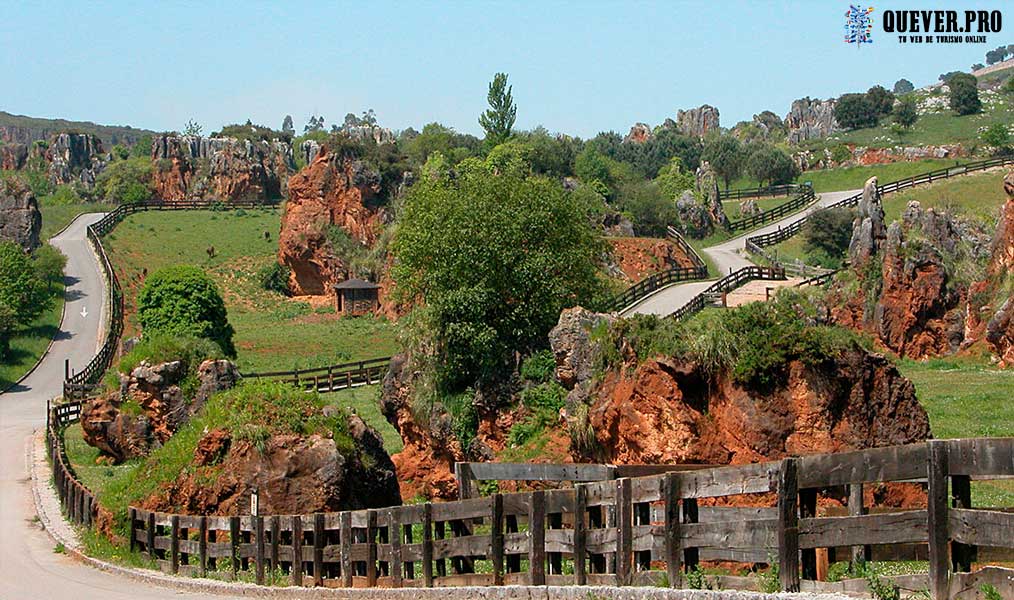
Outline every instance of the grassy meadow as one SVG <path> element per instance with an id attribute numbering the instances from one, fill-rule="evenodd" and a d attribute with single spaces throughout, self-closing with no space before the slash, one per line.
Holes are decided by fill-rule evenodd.
<path id="1" fill-rule="evenodd" d="M 281 210 L 272 208 L 253 210 L 148 212 L 130 216 L 117 226 L 103 241 L 125 291 L 127 310 L 126 335 L 136 335 L 139 331 L 136 321 L 136 297 L 143 283 L 144 273 L 175 264 L 191 264 L 206 270 L 218 284 L 226 304 L 230 323 L 234 326 L 239 367 L 246 372 L 305 368 L 390 355 L 397 350 L 394 325 L 385 319 L 372 317 L 338 318 L 330 302 L 317 306 L 262 289 L 258 280 L 258 271 L 275 261 Z M 206 251 L 214 246 L 214 257 Z"/>

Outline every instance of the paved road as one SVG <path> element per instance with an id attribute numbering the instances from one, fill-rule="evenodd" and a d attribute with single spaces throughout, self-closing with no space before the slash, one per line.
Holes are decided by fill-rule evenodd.
<path id="1" fill-rule="evenodd" d="M 6 600 L 75 599 L 160 599 L 198 596 L 150 586 L 101 572 L 53 551 L 53 541 L 33 521 L 35 511 L 25 457 L 26 445 L 33 431 L 44 426 L 46 401 L 61 394 L 65 359 L 69 358 L 72 369 L 81 369 L 95 353 L 99 344 L 104 300 L 104 286 L 96 260 L 85 237 L 85 227 L 101 218 L 102 214 L 89 214 L 78 218 L 67 230 L 51 240 L 53 244 L 68 256 L 66 312 L 59 332 L 49 354 L 32 374 L 21 384 L 0 396 L 0 598 Z M 82 316 L 82 308 L 87 308 L 87 316 Z"/>
<path id="2" fill-rule="evenodd" d="M 861 190 L 821 193 L 817 202 L 804 210 L 750 232 L 703 249 L 704 253 L 713 261 L 718 271 L 723 275 L 754 264 L 745 252 L 745 239 L 749 237 L 771 232 L 794 223 L 814 211 L 818 209 L 860 192 Z M 713 281 L 697 281 L 671 285 L 660 290 L 621 312 L 625 317 L 634 314 L 654 314 L 665 317 L 683 306 L 701 291 L 707 288 Z"/>

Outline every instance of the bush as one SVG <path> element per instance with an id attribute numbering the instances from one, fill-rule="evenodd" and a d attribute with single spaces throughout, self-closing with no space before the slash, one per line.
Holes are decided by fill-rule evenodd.
<path id="1" fill-rule="evenodd" d="M 19 245 L 3 239 L 0 243 L 0 359 L 4 356 L 8 349 L 10 336 L 15 330 L 28 324 L 50 306 L 52 298 L 47 289 L 46 283 L 39 275 L 30 258 Z"/>
<path id="2" fill-rule="evenodd" d="M 289 267 L 278 262 L 274 262 L 259 270 L 258 275 L 258 280 L 262 288 L 268 291 L 273 291 L 285 295 L 290 295 L 289 283 L 291 272 Z"/>
<path id="3" fill-rule="evenodd" d="M 848 248 L 851 240 L 852 231 L 853 213 L 848 209 L 841 208 L 837 209 L 820 209 L 813 212 L 803 225 L 804 248 L 809 253 L 822 253 L 830 257 L 841 257 Z"/>
<path id="4" fill-rule="evenodd" d="M 876 115 L 881 116 L 891 114 L 895 98 L 893 93 L 878 85 L 870 88 L 866 94 L 867 99 Z"/>
<path id="5" fill-rule="evenodd" d="M 876 126 L 878 120 L 879 110 L 871 104 L 870 99 L 866 94 L 846 94 L 841 96 L 835 106 L 834 113 L 835 118 L 839 125 L 847 129 L 857 129 Z"/>
<path id="6" fill-rule="evenodd" d="M 108 165 L 96 179 L 96 188 L 107 201 L 118 203 L 140 202 L 151 199 L 154 193 L 154 188 L 152 182 L 152 162 L 146 157 L 116 161 Z"/>
<path id="7" fill-rule="evenodd" d="M 546 349 L 534 353 L 529 356 L 521 363 L 520 374 L 523 379 L 534 382 L 541 383 L 549 381 L 555 375 L 556 363 L 555 358 L 551 350 Z"/>
<path id="8" fill-rule="evenodd" d="M 1002 123 L 996 123 L 987 127 L 980 135 L 982 142 L 994 149 L 997 154 L 1002 154 L 1009 153 L 1011 149 L 1011 138 L 1007 126 Z"/>
<path id="9" fill-rule="evenodd" d="M 47 203 L 54 205 L 71 205 L 81 203 L 82 199 L 76 188 L 70 185 L 59 185 L 47 199 Z"/>
<path id="10" fill-rule="evenodd" d="M 905 128 L 909 128 L 914 125 L 918 118 L 917 107 L 915 99 L 910 97 L 906 97 L 899 102 L 894 108 L 892 114 L 894 122 L 900 126 Z"/>
<path id="11" fill-rule="evenodd" d="M 47 243 L 35 251 L 33 255 L 33 267 L 39 279 L 47 284 L 51 291 L 54 285 L 58 284 L 63 281 L 63 272 L 67 262 L 67 258 L 58 249 Z"/>
<path id="12" fill-rule="evenodd" d="M 679 223 L 679 216 L 674 199 L 666 197 L 658 185 L 648 182 L 625 183 L 617 189 L 616 195 L 615 206 L 629 217 L 633 224 L 635 234 L 642 236 L 665 237 L 667 226 Z"/>
<path id="13" fill-rule="evenodd" d="M 526 389 L 521 396 L 521 402 L 530 413 L 526 419 L 514 425 L 508 434 L 508 444 L 513 447 L 521 446 L 541 432 L 559 421 L 559 414 L 565 403 L 567 392 L 563 387 L 553 381 Z"/>
<path id="14" fill-rule="evenodd" d="M 949 102 L 950 108 L 960 115 L 965 115 L 977 113 L 981 110 L 981 102 L 978 95 L 977 80 L 974 76 L 966 73 L 956 73 L 948 78 L 946 82 L 950 90 Z"/>
<path id="15" fill-rule="evenodd" d="M 229 356 L 236 356 L 232 339 L 234 331 L 227 319 L 227 312 L 222 298 L 217 287 L 204 271 L 196 267 L 185 265 L 169 266 L 156 272 L 148 277 L 138 296 L 138 320 L 146 336 L 150 334 L 162 333 L 179 336 L 196 336 L 214 341 Z"/>

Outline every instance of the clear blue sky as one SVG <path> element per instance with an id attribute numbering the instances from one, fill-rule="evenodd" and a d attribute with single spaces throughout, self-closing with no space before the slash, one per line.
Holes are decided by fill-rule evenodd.
<path id="1" fill-rule="evenodd" d="M 656 125 L 680 109 L 707 103 L 720 107 L 722 125 L 729 126 L 767 108 L 784 117 L 792 100 L 801 96 L 830 97 L 907 77 L 918 86 L 936 81 L 938 74 L 984 61 L 984 51 L 1014 40 L 1014 10 L 1007 10 L 1004 32 L 989 35 L 987 45 L 901 45 L 881 32 L 880 19 L 886 9 L 962 8 L 1003 9 L 1007 2 L 874 2 L 874 44 L 859 48 L 842 42 L 846 1 L 760 2 L 608 2 L 589 0 L 566 2 L 185 2 L 180 0 L 70 3 L 51 1 L 5 3 L 0 24 L 0 110 L 40 117 L 56 117 L 177 131 L 192 117 L 208 132 L 226 123 L 252 121 L 278 128 L 285 114 L 292 114 L 299 130 L 312 113 L 322 114 L 330 124 L 372 106 L 383 125 L 397 129 L 438 121 L 465 132 L 480 133 L 476 117 L 485 107 L 485 90 L 494 72 L 509 72 L 522 129 L 542 124 L 549 129 L 587 137 L 608 129 L 624 132 L 637 120 Z"/>

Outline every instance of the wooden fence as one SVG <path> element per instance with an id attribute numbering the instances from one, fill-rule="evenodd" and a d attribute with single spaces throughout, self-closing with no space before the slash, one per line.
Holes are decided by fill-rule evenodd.
<path id="1" fill-rule="evenodd" d="M 730 200 L 765 197 L 787 196 L 798 190 L 801 186 L 798 184 L 784 184 L 773 186 L 724 190 L 719 189 L 718 200 Z"/>
<path id="2" fill-rule="evenodd" d="M 673 267 L 651 275 L 635 283 L 613 299 L 609 309 L 619 312 L 662 288 L 675 283 L 705 279 L 708 275 L 707 265 L 697 252 L 674 227 L 668 226 L 667 231 L 668 239 L 681 248 L 691 261 L 692 266 Z"/>
<path id="3" fill-rule="evenodd" d="M 97 354 L 79 371 L 72 373 L 66 370 L 63 386 L 63 396 L 68 399 L 83 399 L 97 387 L 116 355 L 124 325 L 124 298 L 120 283 L 101 242 L 101 237 L 113 230 L 118 223 L 131 214 L 155 210 L 227 210 L 260 208 L 277 206 L 281 201 L 237 201 L 225 203 L 218 201 L 202 200 L 166 201 L 151 200 L 140 202 L 122 204 L 86 229 L 87 238 L 100 260 L 100 267 L 107 286 L 107 295 L 105 303 L 109 311 L 109 316 L 103 344 Z"/>
<path id="4" fill-rule="evenodd" d="M 752 280 L 782 280 L 786 279 L 784 270 L 781 266 L 765 267 L 751 265 L 740 269 L 718 280 L 668 316 L 676 320 L 681 320 L 686 317 L 702 310 L 713 300 L 716 295 L 729 292 Z"/>
<path id="5" fill-rule="evenodd" d="M 812 187 L 808 184 L 794 186 L 797 192 L 794 198 L 784 203 L 770 209 L 729 223 L 728 228 L 732 231 L 745 230 L 779 219 L 784 216 L 792 213 L 814 202 L 817 199 Z"/>
<path id="6" fill-rule="evenodd" d="M 853 547 L 853 556 L 862 557 L 865 546 L 906 543 L 929 544 L 929 575 L 923 581 L 935 599 L 947 598 L 951 574 L 969 570 L 978 546 L 1014 548 L 1014 513 L 971 507 L 970 480 L 1014 476 L 1014 437 L 936 441 L 842 453 L 795 457 L 777 461 L 576 484 L 572 489 L 506 494 L 448 502 L 306 515 L 191 516 L 129 508 L 129 547 L 150 557 L 168 572 L 191 576 L 251 572 L 258 584 L 280 579 L 298 586 L 395 587 L 526 584 L 531 585 L 686 585 L 683 573 L 705 559 L 777 563 L 782 590 L 819 590 L 816 554 L 818 548 Z M 56 488 L 72 522 L 90 526 L 95 500 L 67 467 L 62 448 L 62 427 L 77 418 L 79 404 L 52 407 L 48 430 Z M 928 486 L 928 508 L 870 515 L 862 502 L 864 485 L 893 481 L 925 481 Z M 698 506 L 701 499 L 738 497 L 746 494 L 774 494 L 776 507 Z M 817 516 L 817 499 L 821 493 L 848 498 L 848 516 Z M 750 587 L 756 583 L 728 577 L 722 585 Z"/>
<path id="7" fill-rule="evenodd" d="M 896 192 L 926 183 L 930 183 L 963 174 L 1014 164 L 1014 157 L 1008 156 L 1002 156 L 945 168 L 938 169 L 886 184 L 878 185 L 877 190 L 880 195 Z M 808 217 L 804 217 L 785 227 L 780 227 L 777 231 L 750 237 L 747 242 L 752 243 L 759 247 L 764 247 L 776 244 L 791 238 L 800 232 Z M 862 192 L 825 206 L 826 209 L 855 207 L 862 198 Z"/>
<path id="8" fill-rule="evenodd" d="M 243 379 L 263 379 L 288 383 L 303 389 L 327 392 L 380 383 L 385 375 L 390 364 L 391 356 L 362 361 L 339 364 L 323 367 L 298 370 L 242 374 Z"/>

